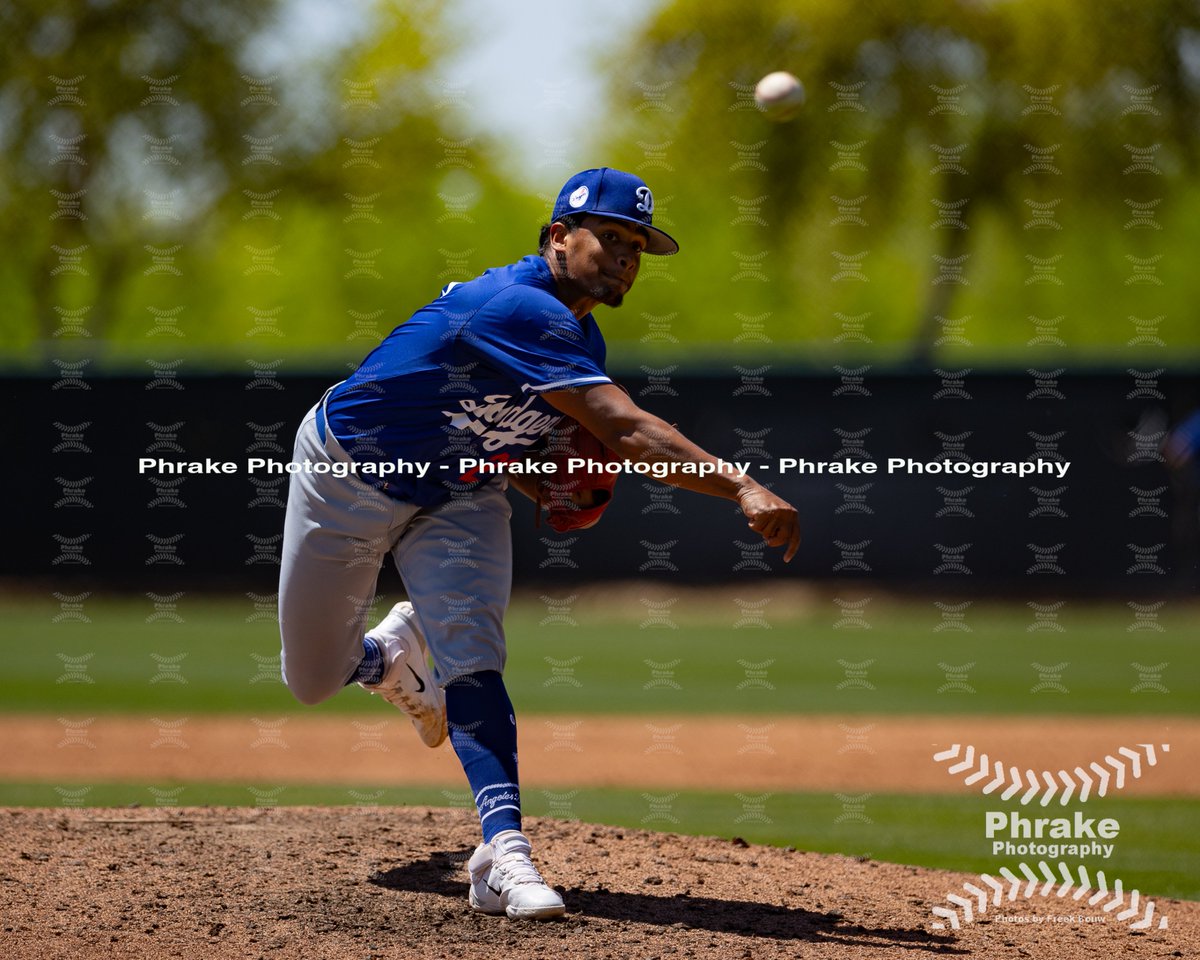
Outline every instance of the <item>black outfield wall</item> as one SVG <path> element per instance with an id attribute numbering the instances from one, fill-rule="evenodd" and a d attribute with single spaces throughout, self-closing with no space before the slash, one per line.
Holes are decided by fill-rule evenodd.
<path id="1" fill-rule="evenodd" d="M 786 567 L 746 529 L 733 504 L 662 486 L 647 478 L 625 475 L 618 484 L 618 500 L 595 529 L 564 535 L 534 525 L 532 505 L 513 493 L 517 583 L 645 577 L 695 583 L 748 580 L 768 576 L 877 583 L 946 592 L 1094 593 L 1151 594 L 1192 590 L 1197 582 L 1196 494 L 1189 477 L 1169 471 L 1159 453 L 1164 431 L 1200 404 L 1200 377 L 1183 373 L 1136 376 L 1128 372 L 1054 377 L 1017 371 L 946 378 L 936 375 L 824 376 L 719 377 L 642 375 L 624 380 L 636 399 L 721 457 L 750 463 L 754 475 L 800 507 L 805 541 L 796 560 Z M 248 457 L 287 460 L 297 421 L 328 385 L 326 378 L 8 378 L 0 386 L 8 416 L 5 474 L 8 548 L 0 554 L 0 576 L 78 586 L 160 592 L 178 588 L 273 591 L 287 484 L 283 475 L 247 475 Z M 1065 476 L 911 472 L 886 470 L 889 457 L 922 463 L 971 462 L 1070 464 Z M 177 475 L 138 472 L 141 457 L 235 463 L 235 474 Z M 800 474 L 783 460 L 879 466 L 877 473 Z"/>

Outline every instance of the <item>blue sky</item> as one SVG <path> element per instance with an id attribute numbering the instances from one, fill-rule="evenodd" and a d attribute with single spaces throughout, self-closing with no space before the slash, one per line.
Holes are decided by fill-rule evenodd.
<path id="1" fill-rule="evenodd" d="M 587 147 L 590 118 L 601 111 L 590 107 L 602 103 L 607 75 L 604 70 L 605 54 L 619 50 L 623 39 L 635 33 L 659 4 L 645 0 L 604 0 L 600 2 L 546 2 L 542 0 L 453 0 L 448 7 L 449 21 L 462 30 L 467 46 L 449 69 L 454 78 L 466 86 L 472 121 L 478 130 L 513 144 L 515 164 L 528 180 L 537 180 L 536 169 L 547 151 L 564 151 L 568 168 L 590 165 Z"/>
<path id="2" fill-rule="evenodd" d="M 620 51 L 623 40 L 637 32 L 661 0 L 560 0 L 445 0 L 444 17 L 462 43 L 462 51 L 441 67 L 439 81 L 462 90 L 454 105 L 465 117 L 463 136 L 485 136 L 505 145 L 505 168 L 515 179 L 544 186 L 548 155 L 554 158 L 553 166 L 572 169 L 592 165 L 594 158 L 588 149 L 591 118 L 602 112 L 607 78 L 606 56 Z M 252 46 L 248 70 L 261 75 L 286 66 L 298 48 L 335 47 L 360 40 L 370 29 L 369 11 L 375 0 L 346 0 L 334 6 L 323 0 L 294 0 L 274 29 Z M 292 76 L 288 82 L 303 84 L 303 76 Z"/>

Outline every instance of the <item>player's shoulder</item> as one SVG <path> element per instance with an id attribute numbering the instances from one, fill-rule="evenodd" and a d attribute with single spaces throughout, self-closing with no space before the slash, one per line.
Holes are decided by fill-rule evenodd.
<path id="1" fill-rule="evenodd" d="M 481 305 L 483 313 L 496 319 L 517 323 L 533 322 L 543 326 L 547 320 L 563 321 L 574 316 L 569 308 L 557 298 L 553 276 L 544 259 L 536 256 L 530 256 L 498 270 L 487 272 L 495 277 L 483 276 L 491 281 L 485 288 L 487 292 L 487 302 Z"/>
<path id="2" fill-rule="evenodd" d="M 548 298 L 566 309 L 556 297 L 553 276 L 543 257 L 527 256 L 514 263 L 488 269 L 474 279 L 467 281 L 454 281 L 445 285 L 440 292 L 439 299 L 451 296 L 460 303 L 475 301 L 476 306 L 482 306 L 499 297 L 505 302 L 518 302 L 524 299 L 539 303 Z"/>

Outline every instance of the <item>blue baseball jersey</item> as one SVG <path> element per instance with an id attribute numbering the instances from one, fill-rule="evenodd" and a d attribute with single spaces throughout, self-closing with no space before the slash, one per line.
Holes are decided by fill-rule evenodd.
<path id="1" fill-rule="evenodd" d="M 606 348 L 600 331 L 591 313 L 579 319 L 555 296 L 556 285 L 548 264 L 539 256 L 528 256 L 511 265 L 490 269 L 472 281 L 447 285 L 440 296 L 392 331 L 348 379 L 333 388 L 327 400 L 327 426 L 354 460 L 361 463 L 401 460 L 431 465 L 424 478 L 411 474 L 389 476 L 386 490 L 393 497 L 428 507 L 447 501 L 455 491 L 471 490 L 490 478 L 460 472 L 459 458 L 481 457 L 501 461 L 520 458 L 562 419 L 541 394 L 573 386 L 611 382 L 605 371 Z"/>

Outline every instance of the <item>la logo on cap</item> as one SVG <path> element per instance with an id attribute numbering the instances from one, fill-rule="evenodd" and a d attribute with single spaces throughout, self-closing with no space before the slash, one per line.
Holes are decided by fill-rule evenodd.
<path id="1" fill-rule="evenodd" d="M 589 194 L 588 186 L 584 185 L 576 189 L 570 196 L 568 202 L 572 208 L 578 208 L 584 205 L 587 201 Z"/>

